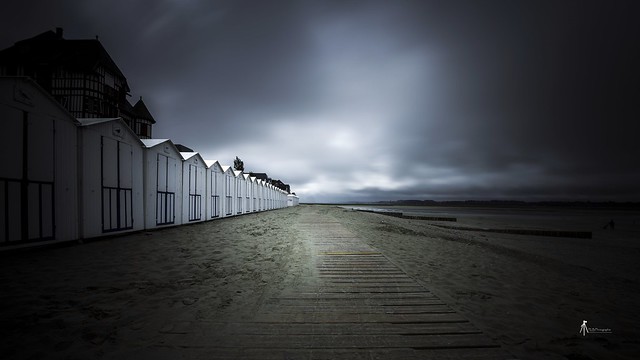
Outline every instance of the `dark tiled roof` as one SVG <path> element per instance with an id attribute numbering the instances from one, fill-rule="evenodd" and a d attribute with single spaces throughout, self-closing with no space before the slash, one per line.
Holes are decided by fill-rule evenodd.
<path id="1" fill-rule="evenodd" d="M 0 63 L 7 64 L 23 64 L 27 66 L 41 66 L 45 63 L 49 66 L 61 66 L 71 70 L 92 71 L 100 64 L 117 76 L 123 79 L 126 92 L 130 91 L 124 75 L 97 39 L 81 40 L 68 40 L 63 38 L 61 33 L 48 31 L 34 37 L 17 42 L 11 47 L 0 51 Z"/>
<path id="2" fill-rule="evenodd" d="M 132 114 L 134 113 L 134 109 L 130 102 L 127 99 L 125 102 L 121 103 L 122 108 L 121 109 L 122 111 L 126 111 L 127 113 Z"/>
<path id="3" fill-rule="evenodd" d="M 268 175 L 265 173 L 260 173 L 250 172 L 249 175 L 265 181 L 268 181 L 269 179 Z"/>
<path id="4" fill-rule="evenodd" d="M 175 146 L 179 151 L 180 152 L 192 152 L 194 151 L 190 148 L 181 144 L 175 144 Z"/>
<path id="5" fill-rule="evenodd" d="M 156 122 L 155 120 L 144 103 L 141 96 L 141 98 L 136 103 L 133 107 L 133 109 L 135 113 L 137 118 L 139 118 L 151 121 L 151 123 L 155 124 Z"/>

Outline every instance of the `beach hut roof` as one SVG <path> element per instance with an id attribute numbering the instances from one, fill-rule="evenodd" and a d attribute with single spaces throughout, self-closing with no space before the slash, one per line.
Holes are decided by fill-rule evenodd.
<path id="1" fill-rule="evenodd" d="M 181 157 L 182 155 L 183 161 L 186 161 L 195 157 L 197 157 L 196 162 L 198 162 L 198 159 L 203 166 L 206 166 L 206 164 L 200 153 L 196 152 L 180 152 Z"/>
<path id="2" fill-rule="evenodd" d="M 140 139 L 143 144 L 145 148 L 150 149 L 154 147 L 165 143 L 172 147 L 173 149 L 176 153 L 180 153 L 173 142 L 169 139 Z"/>
<path id="3" fill-rule="evenodd" d="M 114 121 L 121 119 L 122 118 L 115 117 L 117 118 L 79 118 L 77 119 L 80 124 L 80 126 L 90 126 L 107 122 Z"/>
<path id="4" fill-rule="evenodd" d="M 171 141 L 168 139 L 141 139 L 146 148 L 151 148 L 160 144 L 167 141 Z"/>
<path id="5" fill-rule="evenodd" d="M 199 154 L 196 152 L 180 152 L 180 153 L 183 158 L 183 160 L 187 160 L 195 156 Z"/>
<path id="6" fill-rule="evenodd" d="M 234 175 L 237 177 L 239 177 L 243 175 L 243 172 L 242 171 L 234 170 Z"/>
<path id="7" fill-rule="evenodd" d="M 221 165 L 221 167 L 224 173 L 225 173 L 230 170 L 232 171 L 231 168 L 231 166 L 225 165 Z"/>
<path id="8" fill-rule="evenodd" d="M 105 123 L 112 122 L 118 122 L 123 126 L 119 129 L 117 131 L 124 129 L 124 131 L 128 131 L 137 141 L 142 147 L 144 144 L 138 136 L 119 116 L 115 118 L 77 118 L 78 123 L 82 127 L 86 127 Z"/>
<path id="9" fill-rule="evenodd" d="M 0 81 L 5 82 L 14 82 L 13 98 L 17 101 L 21 102 L 25 104 L 32 105 L 33 100 L 30 95 L 25 89 L 24 86 L 29 86 L 37 90 L 41 95 L 50 100 L 51 104 L 55 106 L 66 115 L 75 125 L 80 125 L 79 121 L 58 101 L 47 91 L 40 86 L 36 81 L 29 77 L 0 77 Z"/>
<path id="10" fill-rule="evenodd" d="M 222 167 L 217 160 L 205 160 L 205 164 L 206 164 L 208 168 L 216 167 L 221 171 L 223 171 Z"/>

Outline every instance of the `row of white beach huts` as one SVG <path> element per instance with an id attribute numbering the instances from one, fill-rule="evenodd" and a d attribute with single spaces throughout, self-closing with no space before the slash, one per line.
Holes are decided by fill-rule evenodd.
<path id="1" fill-rule="evenodd" d="M 120 118 L 106 119 L 76 119 L 35 82 L 25 78 L 0 78 L 0 120 L 3 128 L 0 134 L 1 153 L 0 184 L 0 250 L 56 242 L 92 238 L 112 234 L 198 222 L 297 205 L 299 198 L 266 182 L 213 160 L 204 159 L 198 152 L 180 152 L 170 139 L 139 139 Z"/>

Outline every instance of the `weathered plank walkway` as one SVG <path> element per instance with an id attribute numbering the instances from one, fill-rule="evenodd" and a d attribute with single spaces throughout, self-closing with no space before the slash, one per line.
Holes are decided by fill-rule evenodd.
<path id="1" fill-rule="evenodd" d="M 251 323 L 211 324 L 200 324 L 202 332 L 194 331 L 192 322 L 184 325 L 190 328 L 181 333 L 179 323 L 167 333 L 174 345 L 178 342 L 184 357 L 186 349 L 200 349 L 199 355 L 206 354 L 207 358 L 298 359 L 505 359 L 512 358 L 494 342 L 428 290 L 413 280 L 375 249 L 369 246 L 331 217 L 309 212 L 301 215 L 297 228 L 313 245 L 316 260 L 314 276 L 295 289 L 290 289 L 266 301 L 259 315 Z M 214 328 L 218 330 L 213 335 L 209 329 Z M 190 336 L 175 337 L 182 333 Z"/>

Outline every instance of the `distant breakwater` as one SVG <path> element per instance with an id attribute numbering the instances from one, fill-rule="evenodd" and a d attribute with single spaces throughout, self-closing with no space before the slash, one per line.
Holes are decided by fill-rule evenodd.
<path id="1" fill-rule="evenodd" d="M 592 232 L 586 231 L 545 230 L 539 229 L 509 229 L 487 228 L 453 226 L 437 224 L 436 226 L 443 228 L 455 230 L 483 232 L 500 233 L 523 235 L 558 237 L 581 238 L 592 239 Z M 400 218 L 420 220 L 457 222 L 457 218 L 453 217 L 440 217 L 424 216 L 406 215 L 401 212 L 376 209 L 371 209 L 353 208 L 353 210 L 390 216 Z"/>
<path id="2" fill-rule="evenodd" d="M 441 225 L 434 225 L 443 228 L 466 231 L 488 232 L 497 233 L 502 233 L 522 235 L 544 236 L 551 237 L 562 237 L 579 238 L 592 239 L 592 232 L 586 231 L 574 231 L 552 230 L 530 229 L 506 229 L 486 228 L 464 227 L 457 227 Z"/>
<path id="3" fill-rule="evenodd" d="M 390 211 L 365 209 L 353 208 L 353 210 L 364 212 L 374 213 L 389 216 L 401 218 L 420 220 L 441 221 L 456 222 L 458 218 L 452 217 L 438 217 L 428 216 L 406 215 L 401 212 Z"/>

